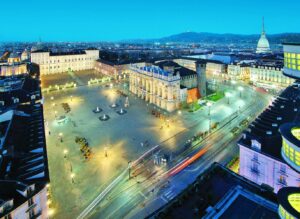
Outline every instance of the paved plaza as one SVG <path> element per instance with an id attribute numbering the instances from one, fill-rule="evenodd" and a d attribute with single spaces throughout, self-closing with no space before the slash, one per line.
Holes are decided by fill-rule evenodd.
<path id="1" fill-rule="evenodd" d="M 209 122 L 207 118 L 208 112 L 207 107 L 193 113 L 182 111 L 169 114 L 160 111 L 164 119 L 152 115 L 152 110 L 157 108 L 129 94 L 129 108 L 124 108 L 125 98 L 117 92 L 118 88 L 107 85 L 81 86 L 73 89 L 44 93 L 45 100 L 44 109 L 45 116 L 49 166 L 50 172 L 53 202 L 52 206 L 56 212 L 56 218 L 74 218 L 119 174 L 127 167 L 129 161 L 133 161 L 152 147 L 164 141 L 167 148 L 175 149 L 178 133 L 185 132 L 194 124 L 198 124 L 198 130 L 203 131 L 207 130 Z M 233 91 L 232 103 L 228 104 L 225 98 L 214 104 L 211 108 L 212 119 L 216 121 L 220 120 L 239 108 L 245 106 L 245 101 L 239 98 L 239 94 Z M 77 136 L 86 138 L 91 152 L 91 157 L 86 160 L 80 149 L 80 145 L 74 142 Z M 109 120 L 101 122 L 98 118 L 104 114 L 109 115 Z M 123 115 L 116 113 L 120 108 L 126 109 L 127 113 Z M 68 121 L 58 124 L 58 118 L 62 118 L 65 115 Z M 66 113 L 66 108 L 61 103 L 67 104 L 70 111 Z M 102 111 L 98 113 L 93 112 L 98 106 Z M 118 104 L 117 108 L 110 107 L 114 103 Z"/>
<path id="2" fill-rule="evenodd" d="M 154 116 L 150 113 L 151 109 L 143 101 L 130 96 L 129 99 L 130 106 L 126 109 L 128 113 L 121 115 L 115 112 L 119 108 L 124 107 L 125 98 L 117 94 L 114 89 L 96 86 L 93 87 L 83 86 L 78 88 L 54 93 L 45 94 L 45 114 L 49 164 L 51 179 L 54 207 L 61 218 L 71 218 L 78 214 L 78 211 L 89 203 L 101 189 L 121 171 L 125 168 L 129 161 L 135 159 L 145 151 L 151 147 L 181 131 L 186 127 L 180 120 L 169 122 L 169 129 L 164 121 Z M 80 145 L 74 142 L 76 136 L 86 138 L 93 154 L 90 159 L 86 161 L 80 150 Z M 64 115 L 68 118 L 66 123 L 58 124 L 56 119 Z M 111 118 L 107 121 L 100 121 L 98 118 L 105 113 Z M 68 103 L 71 111 L 69 113 L 65 113 L 62 103 Z M 116 109 L 111 108 L 110 105 L 116 101 L 120 106 Z M 101 113 L 94 113 L 93 110 L 98 106 L 103 110 Z"/>

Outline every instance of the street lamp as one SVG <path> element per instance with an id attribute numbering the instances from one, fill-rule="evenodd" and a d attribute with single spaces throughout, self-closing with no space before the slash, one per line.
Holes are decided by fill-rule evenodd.
<path id="1" fill-rule="evenodd" d="M 210 116 L 210 109 L 212 105 L 212 103 L 210 102 L 207 103 L 208 109 L 208 116 Z"/>
<path id="2" fill-rule="evenodd" d="M 59 134 L 60 142 L 63 142 L 63 138 L 61 137 L 63 137 L 63 133 L 60 132 Z"/>
<path id="3" fill-rule="evenodd" d="M 229 106 L 230 102 L 229 99 L 231 95 L 229 92 L 226 92 L 225 95 L 227 99 L 227 103 Z"/>
<path id="4" fill-rule="evenodd" d="M 63 152 L 64 154 L 64 158 L 67 158 L 68 150 L 66 148 Z"/>
<path id="5" fill-rule="evenodd" d="M 132 161 L 128 161 L 128 171 L 129 181 L 131 177 L 131 165 Z"/>
<path id="6" fill-rule="evenodd" d="M 73 172 L 70 176 L 73 184 L 75 183 L 74 179 L 75 175 Z"/>
<path id="7" fill-rule="evenodd" d="M 242 91 L 245 89 L 243 87 L 239 86 L 238 89 L 240 92 L 240 99 L 242 96 Z"/>
<path id="8" fill-rule="evenodd" d="M 105 147 L 104 149 L 105 153 L 105 157 L 108 157 L 108 152 L 107 154 L 108 147 Z"/>

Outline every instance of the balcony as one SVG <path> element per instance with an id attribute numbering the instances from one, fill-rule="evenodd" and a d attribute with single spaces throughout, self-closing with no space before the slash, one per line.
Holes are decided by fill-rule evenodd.
<path id="1" fill-rule="evenodd" d="M 27 212 L 31 211 L 33 209 L 37 206 L 36 203 L 34 203 L 30 205 L 26 211 Z"/>
<path id="2" fill-rule="evenodd" d="M 39 218 L 42 214 L 42 210 L 40 210 L 33 215 L 28 218 L 33 219 Z"/>
<path id="3" fill-rule="evenodd" d="M 250 169 L 251 173 L 255 174 L 256 175 L 260 175 L 260 170 L 259 172 L 258 168 L 251 167 Z"/>
<path id="4" fill-rule="evenodd" d="M 283 186 L 281 187 L 286 187 L 287 185 L 287 183 L 285 179 L 278 179 L 277 182 L 277 184 Z"/>

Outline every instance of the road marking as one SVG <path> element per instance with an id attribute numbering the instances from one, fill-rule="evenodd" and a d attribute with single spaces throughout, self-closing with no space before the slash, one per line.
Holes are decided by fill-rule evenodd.
<path id="1" fill-rule="evenodd" d="M 159 197 L 165 202 L 168 203 L 170 201 L 167 200 L 162 196 Z"/>
<path id="2" fill-rule="evenodd" d="M 167 191 L 169 192 L 164 193 L 165 196 L 170 195 L 168 194 L 172 193 L 172 190 Z"/>
<path id="3" fill-rule="evenodd" d="M 139 194 L 146 199 L 148 198 L 140 191 Z"/>

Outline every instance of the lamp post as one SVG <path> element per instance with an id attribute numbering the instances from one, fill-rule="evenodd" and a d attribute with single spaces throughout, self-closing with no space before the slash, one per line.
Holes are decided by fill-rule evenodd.
<path id="1" fill-rule="evenodd" d="M 210 113 L 212 112 L 210 112 L 212 104 L 210 103 L 212 102 L 208 102 L 207 104 L 208 108 L 208 116 L 210 116 Z"/>
<path id="2" fill-rule="evenodd" d="M 239 86 L 238 89 L 240 92 L 240 99 L 242 96 L 242 91 L 245 89 L 243 87 Z"/>
<path id="3" fill-rule="evenodd" d="M 128 161 L 128 171 L 129 181 L 131 177 L 131 165 L 132 161 Z"/>
<path id="4" fill-rule="evenodd" d="M 59 134 L 60 142 L 63 142 L 63 133 L 60 132 Z"/>
<path id="5" fill-rule="evenodd" d="M 229 92 L 226 92 L 225 95 L 227 99 L 227 103 L 229 106 L 230 102 L 230 99 L 229 99 L 231 95 Z"/>
<path id="6" fill-rule="evenodd" d="M 70 173 L 72 174 L 70 175 L 72 183 L 74 184 L 75 182 L 74 177 L 75 179 L 75 174 L 74 173 Z"/>
<path id="7" fill-rule="evenodd" d="M 63 152 L 64 156 L 64 158 L 67 158 L 68 150 L 66 148 Z"/>
<path id="8" fill-rule="evenodd" d="M 108 157 L 108 151 L 107 153 L 108 147 L 105 147 L 104 150 L 105 153 L 105 157 Z"/>

